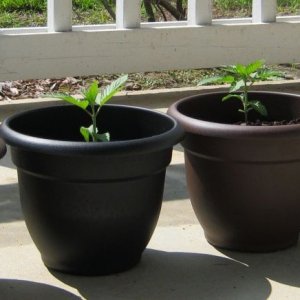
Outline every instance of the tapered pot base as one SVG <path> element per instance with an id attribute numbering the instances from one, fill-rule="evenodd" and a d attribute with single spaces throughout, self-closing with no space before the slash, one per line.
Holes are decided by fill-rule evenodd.
<path id="1" fill-rule="evenodd" d="M 212 238 L 205 234 L 206 239 L 208 243 L 217 248 L 236 251 L 245 252 L 254 252 L 258 253 L 269 252 L 273 252 L 286 249 L 296 245 L 298 241 L 298 233 L 292 234 L 294 235 L 285 236 L 281 239 L 275 240 L 277 241 L 265 239 L 264 241 L 257 242 L 257 240 L 253 241 L 249 240 L 237 240 L 239 239 L 225 240 Z"/>
<path id="2" fill-rule="evenodd" d="M 55 261 L 51 261 L 44 257 L 42 259 L 46 267 L 51 270 L 69 274 L 85 276 L 98 276 L 107 275 L 124 272 L 132 268 L 138 264 L 141 259 L 141 255 L 134 255 L 136 256 L 118 258 L 118 257 L 114 258 L 97 260 L 93 261 L 80 261 L 65 263 L 59 263 Z"/>

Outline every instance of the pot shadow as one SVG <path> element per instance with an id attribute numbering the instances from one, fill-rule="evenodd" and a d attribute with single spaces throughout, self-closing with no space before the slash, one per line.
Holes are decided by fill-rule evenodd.
<path id="1" fill-rule="evenodd" d="M 141 263 L 130 271 L 109 276 L 95 277 L 74 276 L 52 271 L 50 271 L 56 278 L 69 285 L 75 287 L 84 298 L 92 300 L 97 299 L 173 299 L 245 299 L 258 300 L 267 299 L 271 292 L 271 288 L 270 283 L 266 279 L 244 265 L 227 258 L 204 254 L 176 252 L 166 252 L 148 249 L 144 253 Z"/>
<path id="2" fill-rule="evenodd" d="M 19 199 L 19 195 L 18 184 L 8 184 L 6 185 L 0 185 L 0 223 L 24 220 Z"/>
<path id="3" fill-rule="evenodd" d="M 3 158 L 1 158 L 0 162 L 0 166 L 7 167 L 7 168 L 16 169 L 16 167 L 13 163 L 11 157 L 11 151 L 9 146 L 8 145 L 6 153 Z"/>
<path id="4" fill-rule="evenodd" d="M 229 251 L 231 250 L 218 249 L 220 252 L 233 259 L 244 264 L 248 265 L 250 270 L 251 270 L 260 276 L 269 278 L 274 281 L 287 285 L 300 288 L 300 244 L 299 241 L 297 245 L 287 249 L 274 252 L 266 253 L 248 253 Z"/>
<path id="5" fill-rule="evenodd" d="M 30 281 L 26 281 L 13 279 L 0 279 L 0 300 L 29 300 L 38 299 L 72 300 L 77 300 L 81 298 L 67 291 L 60 288 L 48 285 Z"/>
<path id="6" fill-rule="evenodd" d="M 167 169 L 165 181 L 164 193 L 163 198 L 164 201 L 179 200 L 189 199 L 186 182 L 185 175 L 185 169 L 184 164 L 171 164 Z"/>

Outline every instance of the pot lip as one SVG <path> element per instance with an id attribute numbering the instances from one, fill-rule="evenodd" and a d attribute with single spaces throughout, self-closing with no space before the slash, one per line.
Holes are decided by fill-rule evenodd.
<path id="1" fill-rule="evenodd" d="M 206 121 L 190 117 L 178 111 L 178 107 L 183 103 L 205 97 L 215 95 L 217 98 L 229 93 L 223 92 L 213 92 L 209 93 L 204 93 L 183 98 L 172 104 L 169 108 L 167 113 L 181 123 L 186 132 L 204 135 L 213 137 L 234 138 L 264 138 L 268 137 L 273 138 L 300 138 L 300 124 L 286 125 L 260 126 L 244 126 L 233 124 L 229 124 Z M 296 94 L 279 92 L 265 91 L 251 91 L 250 94 L 255 94 L 280 95 L 284 97 L 291 97 L 300 99 L 300 95 Z"/>
<path id="2" fill-rule="evenodd" d="M 183 138 L 184 132 L 181 126 L 173 117 L 161 112 L 141 107 L 116 104 L 106 104 L 105 107 L 115 107 L 142 111 L 159 115 L 164 118 L 169 119 L 172 123 L 172 127 L 168 130 L 160 134 L 143 138 L 120 141 L 101 142 L 69 141 L 65 141 L 49 139 L 31 136 L 20 133 L 10 128 L 10 122 L 15 119 L 28 113 L 36 112 L 54 109 L 63 107 L 60 105 L 56 105 L 47 107 L 28 110 L 14 114 L 4 120 L 0 126 L 0 136 L 6 143 L 12 147 L 18 147 L 27 150 L 51 154 L 70 155 L 79 156 L 88 154 L 91 155 L 105 154 L 112 155 L 116 154 L 121 155 L 126 155 L 138 153 L 145 153 L 166 149 L 180 142 Z M 75 107 L 68 104 L 64 106 Z"/>

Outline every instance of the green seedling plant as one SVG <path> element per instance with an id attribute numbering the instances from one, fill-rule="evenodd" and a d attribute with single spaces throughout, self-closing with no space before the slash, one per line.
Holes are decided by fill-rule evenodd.
<path id="1" fill-rule="evenodd" d="M 243 107 L 238 111 L 244 114 L 244 120 L 245 124 L 248 124 L 248 114 L 251 110 L 255 110 L 262 116 L 266 117 L 268 113 L 266 107 L 258 100 L 249 100 L 248 92 L 254 83 L 259 81 L 272 80 L 279 77 L 283 77 L 283 73 L 271 70 L 266 67 L 263 60 L 258 60 L 246 65 L 239 64 L 227 66 L 221 68 L 223 75 L 206 78 L 200 81 L 197 85 L 202 85 L 216 83 L 225 83 L 230 85 L 229 94 L 223 97 L 221 101 L 225 101 L 232 98 L 236 99 L 240 101 Z M 234 93 L 239 91 L 241 93 Z"/>
<path id="2" fill-rule="evenodd" d="M 79 99 L 67 94 L 55 94 L 50 96 L 61 99 L 82 109 L 90 116 L 91 120 L 91 125 L 88 127 L 80 126 L 80 132 L 86 142 L 91 142 L 89 141 L 98 142 L 103 141 L 105 142 L 110 141 L 110 136 L 109 132 L 99 133 L 97 126 L 97 118 L 104 104 L 106 104 L 117 92 L 121 90 L 128 78 L 128 75 L 124 75 L 111 83 L 111 84 L 100 90 L 98 86 L 98 82 L 94 81 L 87 89 L 82 91 L 83 99 Z"/>

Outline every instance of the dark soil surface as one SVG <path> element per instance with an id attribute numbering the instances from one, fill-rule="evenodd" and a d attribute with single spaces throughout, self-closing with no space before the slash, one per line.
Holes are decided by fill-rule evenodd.
<path id="1" fill-rule="evenodd" d="M 271 121 L 267 121 L 257 120 L 254 122 L 249 121 L 248 123 L 242 122 L 235 123 L 237 124 L 235 125 L 250 126 L 276 126 L 289 125 L 293 125 L 300 124 L 300 118 L 295 118 L 297 119 L 289 120 Z"/>

